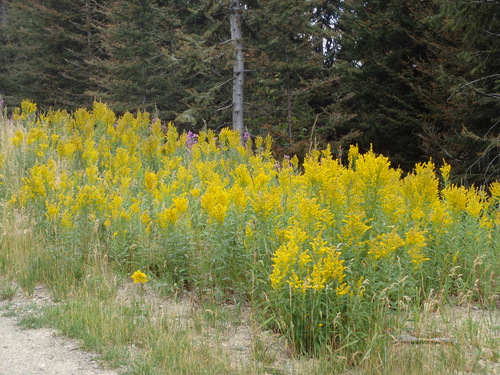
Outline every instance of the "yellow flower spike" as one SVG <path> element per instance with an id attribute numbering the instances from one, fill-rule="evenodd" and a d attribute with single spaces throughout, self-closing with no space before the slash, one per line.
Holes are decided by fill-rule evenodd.
<path id="1" fill-rule="evenodd" d="M 375 260 L 382 258 L 387 258 L 391 256 L 395 252 L 397 248 L 404 246 L 405 242 L 397 233 L 396 228 L 392 232 L 383 234 L 378 236 L 369 242 L 369 249 L 368 254 L 372 255 Z"/>
<path id="2" fill-rule="evenodd" d="M 158 182 L 158 178 L 156 174 L 157 173 L 147 171 L 146 173 L 145 171 L 145 185 L 147 190 L 151 192 L 152 191 L 156 189 Z"/>
<path id="3" fill-rule="evenodd" d="M 61 218 L 61 225 L 65 228 L 70 229 L 74 228 L 75 224 L 74 224 L 72 215 L 70 214 L 72 213 L 67 210 L 65 210 Z"/>
<path id="4" fill-rule="evenodd" d="M 210 217 L 216 219 L 220 224 L 224 221 L 226 214 L 227 209 L 230 202 L 230 196 L 229 192 L 225 190 L 222 186 L 211 184 L 207 189 L 205 193 L 201 198 L 201 206 L 207 213 Z"/>
<path id="5" fill-rule="evenodd" d="M 255 145 L 257 150 L 261 149 L 261 148 L 263 144 L 264 140 L 262 136 L 257 136 L 255 140 Z"/>
<path id="6" fill-rule="evenodd" d="M 311 255 L 309 254 L 309 250 L 306 249 L 306 250 L 300 253 L 299 256 L 299 267 L 304 268 L 308 263 L 312 261 Z"/>
<path id="7" fill-rule="evenodd" d="M 441 175 L 443 179 L 445 187 L 446 185 L 447 187 L 449 180 L 451 168 L 451 165 L 447 164 L 445 160 L 443 158 L 443 165 L 440 169 Z"/>
<path id="8" fill-rule="evenodd" d="M 470 187 L 472 188 L 468 189 L 467 194 L 468 201 L 465 209 L 468 214 L 475 218 L 479 218 L 481 213 L 485 207 L 485 203 L 483 198 L 474 187 Z"/>
<path id="9" fill-rule="evenodd" d="M 93 104 L 92 112 L 91 112 L 94 122 L 95 123 L 100 125 L 110 133 L 114 130 L 113 126 L 116 121 L 116 117 L 113 111 L 107 107 L 107 105 L 103 103 L 95 101 Z"/>
<path id="10" fill-rule="evenodd" d="M 336 288 L 336 292 L 337 296 L 340 296 L 345 295 L 349 293 L 350 287 L 347 283 L 343 282 L 340 286 Z"/>
<path id="11" fill-rule="evenodd" d="M 458 187 L 453 185 L 450 185 L 442 190 L 442 195 L 444 196 L 447 206 L 453 214 L 457 214 L 466 209 L 468 201 L 467 189 L 463 186 Z"/>
<path id="12" fill-rule="evenodd" d="M 35 114 L 35 113 L 37 109 L 37 104 L 33 102 L 30 100 L 23 100 L 21 104 L 21 117 L 25 119 L 26 118 L 30 115 Z"/>
<path id="13" fill-rule="evenodd" d="M 53 204 L 47 200 L 45 201 L 47 213 L 45 215 L 49 221 L 50 220 L 51 220 L 59 215 L 59 208 L 57 205 Z"/>
<path id="14" fill-rule="evenodd" d="M 272 259 L 273 263 L 273 271 L 270 277 L 272 287 L 276 289 L 282 287 L 285 282 L 294 288 L 304 292 L 309 289 L 318 290 L 323 289 L 332 282 L 340 286 L 346 276 L 345 271 L 344 260 L 340 259 L 341 253 L 339 248 L 329 246 L 327 242 L 322 238 L 321 233 L 310 243 L 311 247 L 304 249 L 308 238 L 307 233 L 296 224 L 288 229 L 285 234 L 285 241 L 275 253 Z"/>
<path id="15" fill-rule="evenodd" d="M 201 189 L 197 188 L 192 188 L 194 189 L 190 189 L 190 194 L 194 197 L 192 198 L 197 198 L 199 197 L 201 193 Z"/>
<path id="16" fill-rule="evenodd" d="M 415 269 L 418 269 L 423 261 L 431 260 L 425 256 L 423 249 L 427 244 L 427 240 L 425 235 L 428 231 L 421 231 L 417 228 L 413 227 L 406 234 L 406 244 L 409 248 L 408 253 L 411 257 Z"/>
<path id="17" fill-rule="evenodd" d="M 230 193 L 231 199 L 234 203 L 234 204 L 239 211 L 244 211 L 247 206 L 248 202 L 247 196 L 245 190 L 239 185 L 232 185 L 234 186 L 230 189 Z"/>
<path id="18" fill-rule="evenodd" d="M 366 215 L 364 211 L 351 211 L 346 215 L 344 220 L 341 221 L 345 223 L 343 227 L 340 228 L 341 233 L 339 236 L 340 241 L 344 243 L 349 246 L 356 243 L 360 245 L 366 242 L 365 241 L 361 241 L 364 235 L 367 231 L 372 228 L 366 224 L 372 219 L 367 220 L 365 219 Z"/>
<path id="19" fill-rule="evenodd" d="M 358 159 L 359 155 L 359 149 L 357 145 L 350 145 L 349 151 L 348 154 L 349 168 L 353 170 L 355 169 L 356 161 Z"/>
<path id="20" fill-rule="evenodd" d="M 266 153 L 270 153 L 272 146 L 273 139 L 272 138 L 269 132 L 265 138 L 264 143 L 265 143 Z"/>
<path id="21" fill-rule="evenodd" d="M 16 147 L 19 147 L 24 141 L 24 134 L 22 131 L 18 130 L 14 133 L 14 137 L 10 139 L 11 143 Z"/>
<path id="22" fill-rule="evenodd" d="M 367 281 L 364 276 L 361 276 L 358 280 L 355 287 L 358 296 L 361 297 L 364 295 L 365 289 L 366 289 L 364 284 Z"/>
<path id="23" fill-rule="evenodd" d="M 219 203 L 217 203 L 210 212 L 210 216 L 220 223 L 223 223 L 225 219 L 228 206 L 223 206 L 223 205 Z"/>
<path id="24" fill-rule="evenodd" d="M 495 199 L 500 201 L 500 182 L 496 181 L 494 182 L 493 182 L 489 185 L 489 189 L 491 196 Z"/>
<path id="25" fill-rule="evenodd" d="M 277 214 L 281 211 L 280 202 L 280 195 L 278 189 L 273 189 L 271 192 L 265 192 L 255 193 L 248 199 L 251 203 L 256 214 L 266 219 L 273 214 Z"/>
<path id="26" fill-rule="evenodd" d="M 182 195 L 173 198 L 173 204 L 175 207 L 178 213 L 178 214 L 182 214 L 187 211 L 188 207 L 188 201 L 186 198 L 187 193 L 183 193 Z"/>
<path id="27" fill-rule="evenodd" d="M 165 209 L 160 213 L 157 216 L 157 225 L 164 229 L 168 228 L 170 224 L 175 224 L 175 223 L 178 219 L 179 213 L 176 207 L 172 205 L 172 207 Z"/>
<path id="28" fill-rule="evenodd" d="M 98 152 L 95 148 L 95 141 L 92 139 L 87 139 L 84 143 L 84 150 L 82 154 L 82 157 L 84 161 L 85 161 L 87 166 L 93 165 L 97 163 L 99 157 L 99 153 Z"/>
<path id="29" fill-rule="evenodd" d="M 255 233 L 253 226 L 251 222 L 247 222 L 245 229 L 245 238 L 244 240 L 245 246 L 248 246 L 251 241 L 253 240 Z"/>
<path id="30" fill-rule="evenodd" d="M 42 128 L 36 127 L 38 128 L 31 128 L 26 136 L 26 144 L 31 145 L 36 142 L 48 141 L 48 137 L 44 129 Z"/>
<path id="31" fill-rule="evenodd" d="M 140 218 L 141 218 L 141 222 L 146 225 L 150 223 L 152 219 L 151 218 L 147 211 L 143 212 L 143 213 Z"/>
<path id="32" fill-rule="evenodd" d="M 134 283 L 138 283 L 143 284 L 147 282 L 148 280 L 147 275 L 142 272 L 140 270 L 136 270 L 131 277 L 132 278 Z"/>
<path id="33" fill-rule="evenodd" d="M 238 132 L 231 130 L 227 127 L 221 130 L 219 134 L 219 141 L 221 145 L 222 149 L 227 150 L 225 149 L 231 148 L 233 149 L 240 145 L 241 141 L 240 135 L 239 132 Z"/>

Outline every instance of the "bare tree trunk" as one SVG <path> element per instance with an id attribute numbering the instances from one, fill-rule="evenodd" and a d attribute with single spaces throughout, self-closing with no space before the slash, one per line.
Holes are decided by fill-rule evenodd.
<path id="1" fill-rule="evenodd" d="M 243 135 L 244 129 L 244 81 L 244 63 L 243 54 L 242 31 L 240 14 L 241 16 L 241 2 L 238 0 L 231 0 L 230 7 L 230 17 L 231 37 L 233 42 L 235 54 L 233 70 L 233 102 L 232 106 L 233 126 L 233 130 L 238 131 Z"/>
<path id="2" fill-rule="evenodd" d="M 0 0 L 0 23 L 2 26 L 6 26 L 7 22 L 7 6 L 6 1 L 8 0 Z"/>
<path id="3" fill-rule="evenodd" d="M 292 127 L 292 111 L 291 96 L 291 92 L 290 75 L 288 72 L 286 76 L 287 84 L 287 102 L 288 122 L 288 126 L 289 138 L 291 142 L 293 138 Z"/>
<path id="4" fill-rule="evenodd" d="M 87 42 L 87 54 L 86 58 L 91 60 L 92 54 L 92 23 L 92 18 L 90 0 L 86 0 L 85 5 L 86 22 Z"/>

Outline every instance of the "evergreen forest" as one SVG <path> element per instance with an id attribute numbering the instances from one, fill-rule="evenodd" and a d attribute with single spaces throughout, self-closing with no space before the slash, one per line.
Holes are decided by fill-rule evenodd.
<path id="1" fill-rule="evenodd" d="M 117 113 L 149 111 L 166 123 L 172 121 L 180 130 L 196 132 L 208 128 L 217 131 L 232 126 L 233 76 L 236 55 L 230 22 L 235 13 L 242 37 L 244 68 L 244 128 L 252 136 L 271 134 L 275 142 L 273 151 L 277 156 L 296 155 L 301 159 L 313 148 L 324 148 L 328 143 L 337 158 L 347 158 L 348 145 L 357 144 L 362 152 L 370 150 L 388 157 L 393 166 L 409 171 L 418 163 L 433 159 L 439 166 L 445 161 L 452 166 L 454 182 L 482 185 L 498 179 L 500 175 L 500 2 L 496 0 L 408 0 L 286 0 L 0 0 L 0 104 L 8 113 L 25 99 L 34 100 L 42 111 L 61 108 L 72 112 L 81 107 L 91 107 L 94 101 L 103 101 Z"/>

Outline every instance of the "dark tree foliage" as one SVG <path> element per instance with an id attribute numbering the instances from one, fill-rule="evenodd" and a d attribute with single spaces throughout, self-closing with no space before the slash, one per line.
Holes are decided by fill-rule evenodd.
<path id="1" fill-rule="evenodd" d="M 132 0 L 127 2 L 119 1 L 112 1 L 100 10 L 106 22 L 100 29 L 100 43 L 105 55 L 94 60 L 93 64 L 99 68 L 99 74 L 91 77 L 98 87 L 93 96 L 110 103 L 111 107 L 120 113 L 140 109 L 152 112 L 158 111 L 164 118 L 173 119 L 173 113 L 180 107 L 181 93 L 181 80 L 177 74 L 178 64 L 174 54 L 179 46 L 177 32 L 181 25 L 174 9 L 166 2 L 151 0 Z"/>
<path id="2" fill-rule="evenodd" d="M 325 114 L 325 108 L 331 104 L 332 75 L 331 64 L 331 55 L 336 47 L 335 21 L 339 11 L 334 2 L 316 1 L 287 1 L 261 1 L 246 14 L 247 37 L 246 41 L 249 72 L 247 82 L 247 123 L 250 129 L 270 131 L 274 136 L 283 153 L 303 153 L 309 149 L 317 134 L 319 128 L 328 126 L 329 116 Z"/>
<path id="3" fill-rule="evenodd" d="M 410 171 L 415 163 L 433 158 L 439 164 L 442 158 L 453 165 L 457 181 L 482 184 L 500 177 L 500 3 L 492 0 L 465 1 L 333 0 L 288 1 L 268 0 L 246 0 L 240 2 L 239 20 L 242 29 L 245 71 L 244 102 L 245 125 L 252 135 L 274 135 L 277 154 L 304 154 L 312 147 L 324 147 L 328 141 L 340 156 L 349 143 L 389 156 L 393 165 Z M 18 105 L 25 97 L 36 101 L 43 110 L 52 107 L 71 109 L 90 105 L 94 99 L 102 99 L 119 112 L 148 110 L 184 129 L 198 131 L 205 127 L 219 129 L 232 124 L 232 81 L 235 50 L 230 37 L 230 0 L 0 0 L 0 95 L 9 107 Z"/>
<path id="4" fill-rule="evenodd" d="M 439 63 L 433 69 L 427 68 L 434 79 L 434 83 L 431 109 L 432 117 L 427 118 L 428 127 L 425 135 L 426 145 L 433 156 L 445 158 L 455 166 L 456 177 L 467 183 L 485 184 L 500 177 L 500 3 L 496 1 L 463 1 L 447 2 L 441 1 L 441 17 L 431 27 L 439 27 L 439 35 L 449 35 L 448 40 L 453 42 L 447 45 L 443 44 L 439 51 Z"/>
<path id="5" fill-rule="evenodd" d="M 342 32 L 341 48 L 338 54 L 339 62 L 336 68 L 340 77 L 339 94 L 344 96 L 342 111 L 347 111 L 345 121 L 337 130 L 345 135 L 356 129 L 358 135 L 355 139 L 365 150 L 372 146 L 375 151 L 390 157 L 393 164 L 407 170 L 416 162 L 424 160 L 424 156 L 420 146 L 421 115 L 427 112 L 428 108 L 415 92 L 414 85 L 420 76 L 418 66 L 433 58 L 422 38 L 423 28 L 419 18 L 424 16 L 413 12 L 414 6 L 421 5 L 421 1 L 353 1 L 348 2 L 339 21 Z M 427 14 L 432 14 L 433 9 L 427 6 Z"/>
<path id="6" fill-rule="evenodd" d="M 89 61 L 101 53 L 97 31 L 98 26 L 101 21 L 96 12 L 100 2 L 96 0 L 75 0 L 70 2 L 62 0 L 41 1 L 25 0 L 21 1 L 13 0 L 7 3 L 8 11 L 1 56 L 4 63 L 0 78 L 3 83 L 4 96 L 10 105 L 18 104 L 22 99 L 27 98 L 37 101 L 42 108 L 52 106 L 71 109 L 89 104 L 92 100 L 85 94 L 89 89 L 89 77 L 96 73 Z"/>

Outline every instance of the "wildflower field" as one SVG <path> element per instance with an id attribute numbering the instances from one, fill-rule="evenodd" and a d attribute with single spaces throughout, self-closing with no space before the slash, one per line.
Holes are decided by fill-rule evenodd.
<path id="1" fill-rule="evenodd" d="M 354 363 L 363 357 L 369 342 L 386 339 L 398 312 L 420 306 L 431 297 L 442 301 L 453 297 L 458 304 L 473 301 L 488 309 L 498 301 L 500 268 L 500 182 L 495 182 L 486 188 L 464 187 L 449 183 L 450 166 L 429 162 L 415 166 L 414 172 L 404 176 L 383 157 L 372 152 L 362 154 L 353 146 L 349 149 L 347 166 L 333 158 L 329 149 L 312 151 L 301 164 L 296 157 L 276 161 L 271 154 L 271 137 L 248 138 L 243 145 L 239 134 L 225 128 L 217 134 L 212 131 L 180 134 L 173 124 L 163 124 L 146 113 L 126 114 L 119 118 L 104 104 L 96 102 L 91 110 L 81 109 L 71 114 L 59 110 L 37 115 L 35 104 L 26 100 L 10 121 L 3 119 L 0 137 L 0 197 L 4 222 L 11 221 L 20 232 L 26 228 L 40 246 L 36 251 L 28 252 L 22 264 L 13 264 L 9 257 L 9 231 L 1 236 L 0 273 L 12 268 L 21 270 L 18 282 L 28 291 L 39 281 L 47 282 L 61 298 L 71 292 L 69 286 L 87 277 L 89 261 L 104 262 L 126 276 L 138 270 L 170 293 L 192 293 L 214 303 L 247 302 L 256 310 L 262 324 L 289 339 L 297 353 L 312 354 L 321 352 L 350 353 Z"/>

